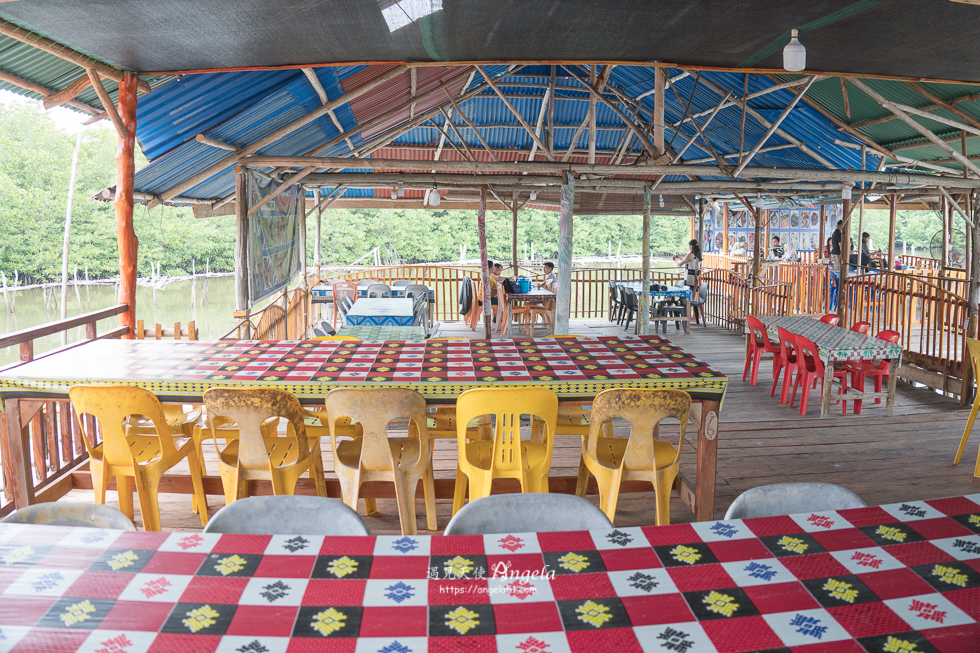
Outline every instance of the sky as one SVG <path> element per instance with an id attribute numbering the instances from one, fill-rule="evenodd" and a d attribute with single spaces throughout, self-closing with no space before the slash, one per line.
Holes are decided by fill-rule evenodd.
<path id="1" fill-rule="evenodd" d="M 46 115 L 53 121 L 58 128 L 71 134 L 75 134 L 82 130 L 93 130 L 111 128 L 111 122 L 106 120 L 87 126 L 82 123 L 91 116 L 79 112 L 61 107 L 56 107 L 47 111 Z M 0 105 L 32 104 L 39 105 L 40 101 L 25 97 L 6 90 L 0 90 Z"/>

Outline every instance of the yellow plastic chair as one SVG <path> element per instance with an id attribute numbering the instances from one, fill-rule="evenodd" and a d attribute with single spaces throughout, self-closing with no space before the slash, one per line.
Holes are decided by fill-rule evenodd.
<path id="1" fill-rule="evenodd" d="M 190 439 L 174 440 L 161 403 L 153 394 L 141 388 L 126 386 L 93 386 L 79 385 L 69 388 L 69 397 L 84 436 L 83 441 L 88 451 L 96 503 L 104 504 L 107 487 L 112 478 L 116 477 L 120 509 L 130 519 L 135 518 L 132 495 L 134 480 L 145 531 L 161 531 L 158 498 L 159 483 L 165 472 L 187 457 L 194 493 L 191 507 L 200 515 L 202 526 L 206 525 L 208 517 L 200 464 L 194 442 Z M 101 427 L 102 442 L 95 446 L 96 434 L 87 432 L 82 415 L 94 416 Z M 140 421 L 152 425 L 152 434 L 147 427 L 133 428 Z"/>
<path id="2" fill-rule="evenodd" d="M 973 368 L 974 378 L 978 388 L 974 400 L 973 406 L 968 419 L 954 460 L 954 465 L 959 463 L 964 452 L 966 444 L 977 416 L 980 411 L 980 340 L 968 338 L 966 340 L 968 346 Z M 980 454 L 979 452 L 974 474 L 975 477 L 980 477 Z"/>
<path id="3" fill-rule="evenodd" d="M 274 495 L 293 495 L 298 478 L 305 472 L 315 481 L 318 496 L 327 496 L 319 439 L 314 439 L 311 447 L 305 428 L 303 408 L 292 394 L 278 389 L 212 388 L 204 392 L 204 403 L 207 410 L 209 426 L 215 438 L 224 437 L 228 443 L 219 453 L 219 467 L 227 504 L 248 495 L 247 482 L 256 479 L 271 480 Z M 281 437 L 278 432 L 279 417 L 287 420 L 287 434 Z"/>
<path id="4" fill-rule="evenodd" d="M 457 401 L 457 439 L 459 452 L 454 495 L 453 515 L 462 507 L 468 482 L 470 501 L 490 495 L 493 478 L 513 478 L 520 481 L 522 492 L 548 492 L 548 473 L 550 469 L 558 406 L 557 396 L 550 390 L 543 388 L 484 388 L 465 391 Z M 468 439 L 468 426 L 473 419 L 488 415 L 493 416 L 493 439 L 472 441 Z M 521 439 L 520 417 L 525 414 L 530 416 L 541 432 L 540 442 Z"/>
<path id="5" fill-rule="evenodd" d="M 362 342 L 359 338 L 351 336 L 332 335 L 334 336 L 319 336 L 306 339 L 309 341 L 347 341 Z"/>
<path id="6" fill-rule="evenodd" d="M 356 510 L 361 484 L 368 481 L 388 481 L 394 484 L 401 528 L 403 535 L 417 534 L 415 500 L 418 481 L 422 477 L 428 530 L 437 531 L 434 483 L 431 452 L 426 423 L 425 400 L 418 392 L 405 389 L 336 389 L 327 394 L 325 404 L 334 455 L 334 468 L 340 482 L 344 503 Z M 363 437 L 339 440 L 341 420 L 353 420 L 361 427 Z M 389 437 L 387 429 L 393 421 L 408 419 L 408 437 Z M 373 503 L 365 502 L 370 511 Z"/>
<path id="7" fill-rule="evenodd" d="M 194 404 L 189 412 L 184 411 L 183 405 L 177 404 L 161 404 L 172 436 L 189 438 L 193 441 L 197 454 L 202 476 L 207 476 L 202 444 L 204 440 L 212 437 L 208 429 L 202 428 L 201 419 L 202 411 L 200 405 Z M 152 423 L 144 418 L 133 425 L 138 434 L 153 436 L 156 432 Z"/>
<path id="8" fill-rule="evenodd" d="M 623 480 L 638 480 L 649 481 L 654 485 L 656 497 L 656 525 L 669 524 L 669 502 L 671 489 L 678 472 L 680 456 L 691 406 L 691 397 L 683 391 L 670 389 L 643 389 L 620 388 L 603 391 L 593 401 L 591 429 L 587 440 L 583 444 L 576 494 L 584 498 L 590 473 L 596 477 L 600 498 L 600 507 L 610 520 L 614 520 L 620 485 Z M 658 439 L 659 423 L 669 417 L 680 421 L 680 438 L 676 449 L 669 443 Z M 601 433 L 603 424 L 611 421 L 613 417 L 624 419 L 630 426 L 630 437 L 607 437 Z"/>

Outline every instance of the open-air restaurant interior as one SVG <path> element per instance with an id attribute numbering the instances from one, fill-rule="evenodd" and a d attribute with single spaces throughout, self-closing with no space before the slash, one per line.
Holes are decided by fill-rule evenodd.
<path id="1" fill-rule="evenodd" d="M 980 370 L 980 4 L 976 0 L 500 2 L 466 0 L 81 2 L 14 0 L 0 3 L 0 88 L 110 124 L 118 137 L 115 183 L 82 202 L 112 202 L 118 246 L 118 302 L 105 308 L 0 336 L 20 359 L 0 369 L 0 653 L 82 651 L 95 653 L 332 651 L 386 653 L 430 651 L 733 653 L 980 653 L 980 434 L 975 384 Z M 139 249 L 133 218 L 163 206 L 188 206 L 199 220 L 235 216 L 234 329 L 202 338 L 190 315 L 177 324 L 158 324 L 136 294 Z M 397 264 L 321 260 L 326 209 L 462 211 L 459 233 L 480 243 L 477 262 Z M 576 240 L 595 215 L 643 226 L 639 265 L 595 265 L 573 258 Z M 943 223 L 931 252 L 911 252 L 895 238 L 898 211 L 933 211 Z M 549 211 L 558 235 L 557 251 L 530 253 L 517 233 L 530 209 Z M 487 212 L 506 212 L 513 226 L 508 257 L 488 261 Z M 651 252 L 651 234 L 668 217 L 687 225 L 672 260 Z M 888 211 L 888 238 L 872 252 L 864 238 L 871 210 Z M 43 352 L 36 341 L 82 327 L 84 338 Z M 149 163 L 136 170 L 137 145 Z"/>

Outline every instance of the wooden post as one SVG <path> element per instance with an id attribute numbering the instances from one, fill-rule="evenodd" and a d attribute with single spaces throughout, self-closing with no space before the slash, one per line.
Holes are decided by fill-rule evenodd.
<path id="1" fill-rule="evenodd" d="M 768 249 L 771 238 L 770 231 L 770 225 L 768 217 L 768 210 L 765 211 L 766 219 L 764 225 L 764 232 L 762 237 L 764 246 L 761 257 L 764 261 L 767 256 L 765 249 Z"/>
<path id="2" fill-rule="evenodd" d="M 67 290 L 69 255 L 70 238 L 72 218 L 73 200 L 76 186 L 78 162 L 82 141 L 82 131 L 78 131 L 75 148 L 72 158 L 67 203 L 63 243 L 61 287 L 61 320 L 67 319 Z M 67 345 L 67 331 L 61 331 L 61 345 Z M 77 266 L 76 268 L 76 293 L 77 291 Z"/>
<path id="3" fill-rule="evenodd" d="M 706 206 L 706 202 L 703 197 L 699 199 L 698 208 L 698 227 L 697 231 L 698 235 L 698 240 L 701 245 L 702 251 L 705 247 L 705 242 L 704 217 Z"/>
<path id="4" fill-rule="evenodd" d="M 862 260 L 861 254 L 863 245 L 863 224 L 865 200 L 866 192 L 862 192 L 859 201 L 859 214 L 857 236 L 857 252 L 858 272 L 859 274 L 864 272 L 860 267 Z M 867 146 L 862 146 L 862 172 L 866 169 Z M 861 186 L 862 190 L 868 185 L 862 181 Z"/>
<path id="5" fill-rule="evenodd" d="M 119 316 L 120 325 L 128 327 L 130 331 L 122 337 L 128 339 L 133 339 L 136 320 L 136 289 L 138 240 L 135 233 L 133 218 L 134 200 L 133 196 L 135 168 L 136 105 L 137 77 L 134 73 L 126 73 L 118 88 L 118 113 L 127 133 L 125 137 L 120 136 L 116 160 L 117 166 L 116 191 L 114 203 L 116 218 L 117 243 L 119 255 L 120 275 L 118 302 L 128 304 L 129 310 Z"/>
<path id="6" fill-rule="evenodd" d="M 519 275 L 518 265 L 517 244 L 518 218 L 518 196 L 516 190 L 512 197 L 512 266 L 514 275 Z"/>
<path id="7" fill-rule="evenodd" d="M 695 216 L 692 212 L 691 218 L 690 216 L 689 240 L 695 239 Z"/>
<path id="8" fill-rule="evenodd" d="M 761 242 L 762 238 L 762 225 L 764 212 L 759 208 L 760 204 L 758 195 L 757 194 L 755 208 L 748 207 L 755 220 L 755 243 L 753 255 L 753 263 L 752 270 L 754 278 L 753 285 L 758 285 L 758 279 L 761 273 L 761 254 L 764 243 Z"/>
<path id="9" fill-rule="evenodd" d="M 819 260 L 823 258 L 823 253 L 826 243 L 827 212 L 826 205 L 820 205 L 819 224 L 819 236 L 818 249 L 815 253 L 815 260 Z"/>
<path id="10" fill-rule="evenodd" d="M 723 205 L 723 241 L 722 250 L 724 255 L 728 255 L 730 250 L 729 235 L 729 205 L 726 201 Z"/>
<path id="11" fill-rule="evenodd" d="M 642 278 L 639 303 L 639 314 L 637 318 L 638 335 L 647 335 L 649 331 L 650 278 L 650 260 L 651 190 L 649 186 L 644 189 L 644 197 L 642 227 Z"/>
<path id="12" fill-rule="evenodd" d="M 665 145 L 665 120 L 664 116 L 665 104 L 665 80 L 666 76 L 665 69 L 659 66 L 655 70 L 654 120 L 654 137 L 653 144 L 659 151 L 650 154 L 653 156 L 658 156 L 664 153 Z"/>
<path id="13" fill-rule="evenodd" d="M 294 334 L 294 338 L 305 339 L 310 324 L 309 307 L 309 298 L 307 248 L 307 234 L 305 200 L 306 195 L 305 188 L 300 197 L 299 223 L 298 227 L 299 233 L 299 257 L 301 265 L 301 281 L 300 288 L 303 294 L 302 299 L 302 315 L 303 323 L 298 332 Z M 286 308 L 288 318 L 289 302 L 287 297 Z"/>
<path id="14" fill-rule="evenodd" d="M 897 195 L 891 195 L 889 203 L 889 229 L 888 236 L 889 240 L 888 245 L 888 264 L 891 271 L 895 271 L 895 261 L 897 210 Z"/>
<path id="15" fill-rule="evenodd" d="M 486 222 L 486 186 L 481 186 L 479 207 L 477 215 L 477 224 L 480 258 L 484 323 L 485 338 L 491 338 L 493 314 L 490 295 L 490 274 L 487 257 Z M 504 298 L 498 290 L 498 302 Z"/>
<path id="16" fill-rule="evenodd" d="M 845 284 L 847 279 L 850 253 L 850 221 L 852 210 L 852 201 L 849 199 L 843 199 L 843 218 L 841 244 L 841 260 L 839 272 L 838 289 L 838 301 L 837 314 L 843 321 L 846 299 Z"/>
<path id="17" fill-rule="evenodd" d="M 573 220 L 574 198 L 574 177 L 570 170 L 562 173 L 559 225 L 558 288 L 555 321 L 555 335 L 565 335 L 569 334 L 570 305 L 572 286 Z"/>
<path id="18" fill-rule="evenodd" d="M 318 190 L 316 197 L 317 201 L 317 214 L 315 226 L 314 258 L 314 263 L 317 267 L 317 273 L 319 276 L 319 267 L 321 263 L 322 247 L 322 219 L 323 205 L 320 199 Z"/>
<path id="19" fill-rule="evenodd" d="M 235 273 L 235 306 L 236 312 L 247 312 L 249 307 L 249 286 L 247 257 L 248 257 L 248 220 L 247 211 L 248 206 L 246 171 L 238 170 L 235 177 L 236 211 Z"/>
<path id="20" fill-rule="evenodd" d="M 940 201 L 942 225 L 942 241 L 940 278 L 944 277 L 944 269 L 949 266 L 949 205 L 945 197 L 941 197 Z"/>

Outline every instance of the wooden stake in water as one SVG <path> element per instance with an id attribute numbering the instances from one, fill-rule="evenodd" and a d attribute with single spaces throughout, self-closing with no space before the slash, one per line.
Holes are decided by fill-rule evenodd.
<path id="1" fill-rule="evenodd" d="M 8 313 L 13 313 L 13 308 L 11 304 L 8 292 L 7 281 L 5 272 L 0 271 L 0 279 L 2 279 L 2 284 L 5 306 Z"/>

